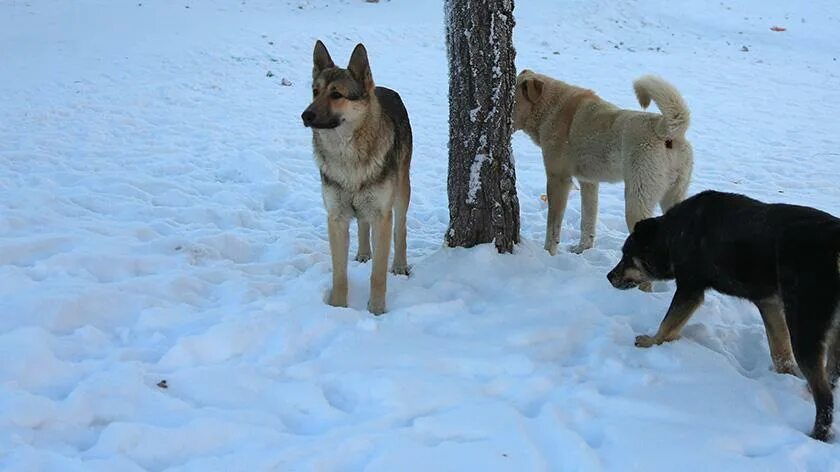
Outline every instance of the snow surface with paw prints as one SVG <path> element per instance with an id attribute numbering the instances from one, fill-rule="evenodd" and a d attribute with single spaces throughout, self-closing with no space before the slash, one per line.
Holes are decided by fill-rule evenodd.
<path id="1" fill-rule="evenodd" d="M 579 238 L 579 194 L 572 194 L 557 256 L 543 251 L 545 178 L 539 149 L 520 133 L 513 140 L 524 239 L 513 255 L 499 255 L 487 245 L 469 249 L 442 249 L 448 218 L 446 190 L 448 87 L 442 1 L 284 0 L 205 1 L 7 0 L 0 4 L 0 469 L 13 471 L 136 470 L 427 471 L 622 470 L 840 471 L 840 445 L 809 439 L 815 406 L 802 379 L 773 372 L 758 311 L 748 303 L 712 293 L 676 342 L 643 350 L 633 346 L 634 335 L 655 332 L 673 293 L 673 283 L 658 283 L 656 293 L 615 291 L 606 280 L 626 235 L 621 184 L 602 184 L 596 247 L 578 256 L 567 251 Z M 517 64 L 586 87 L 622 107 L 637 109 L 631 81 L 646 73 L 659 74 L 680 89 L 691 109 L 695 167 L 691 193 L 710 188 L 744 193 L 768 201 L 812 205 L 840 216 L 840 9 L 835 0 L 708 2 L 684 0 L 518 0 L 516 10 Z M 368 48 L 374 81 L 400 91 L 413 124 L 412 200 L 408 218 L 410 277 L 388 276 L 387 314 L 375 318 L 366 311 L 370 265 L 350 261 L 349 309 L 325 305 L 331 268 L 319 178 L 311 153 L 311 133 L 299 119 L 309 100 L 314 40 L 323 39 L 337 63 L 345 64 L 357 41 Z"/>

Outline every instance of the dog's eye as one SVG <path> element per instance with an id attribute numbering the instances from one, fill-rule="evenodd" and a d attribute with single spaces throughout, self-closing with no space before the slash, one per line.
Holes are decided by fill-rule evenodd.
<path id="1" fill-rule="evenodd" d="M 340 92 L 334 91 L 330 94 L 330 98 L 335 100 L 339 99 L 343 97 Z"/>
<path id="2" fill-rule="evenodd" d="M 317 97 L 318 93 L 318 90 L 317 89 L 313 89 L 312 91 L 313 97 Z"/>

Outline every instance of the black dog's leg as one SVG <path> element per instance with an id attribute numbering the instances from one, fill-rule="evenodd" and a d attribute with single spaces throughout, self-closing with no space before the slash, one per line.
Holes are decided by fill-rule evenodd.
<path id="1" fill-rule="evenodd" d="M 782 302 L 778 297 L 768 299 L 755 302 L 760 313 L 764 324 L 770 350 L 772 361 L 776 372 L 796 375 L 795 370 L 796 364 L 793 357 L 790 336 L 786 322 Z"/>
<path id="2" fill-rule="evenodd" d="M 654 336 L 642 335 L 637 336 L 634 344 L 638 347 L 649 347 L 655 344 L 659 344 L 677 339 L 682 328 L 695 311 L 702 303 L 704 299 L 704 290 L 700 289 L 686 289 L 678 287 L 666 315 L 661 323 L 657 332 Z"/>
<path id="3" fill-rule="evenodd" d="M 825 366 L 826 349 L 825 342 L 835 308 L 837 296 L 834 292 L 836 269 L 833 264 L 826 264 L 823 255 L 816 251 L 803 255 L 801 250 L 796 250 L 796 246 L 781 246 L 779 252 L 779 284 L 794 355 L 797 363 L 808 383 L 814 399 L 816 408 L 815 422 L 811 435 L 814 439 L 826 441 L 830 438 L 833 419 L 833 396 Z"/>
<path id="4" fill-rule="evenodd" d="M 788 320 L 794 354 L 798 365 L 807 381 L 815 401 L 816 411 L 815 421 L 811 435 L 815 440 L 826 441 L 830 438 L 831 428 L 833 421 L 833 395 L 824 365 L 825 357 L 825 348 L 822 342 L 813 336 L 813 332 L 801 323 L 791 322 L 791 318 L 795 317 L 800 318 L 808 315 L 798 311 L 793 311 L 796 315 L 791 316 Z M 791 309 L 786 306 L 787 313 L 792 313 Z"/>
<path id="5" fill-rule="evenodd" d="M 836 387 L 838 379 L 840 376 L 840 333 L 837 333 L 834 338 L 832 343 L 827 346 L 828 352 L 828 359 L 826 365 L 827 372 L 829 377 L 829 382 L 832 390 Z M 834 316 L 840 316 L 839 314 Z"/>

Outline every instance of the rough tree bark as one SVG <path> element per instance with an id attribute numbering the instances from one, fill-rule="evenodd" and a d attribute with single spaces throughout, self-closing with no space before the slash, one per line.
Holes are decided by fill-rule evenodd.
<path id="1" fill-rule="evenodd" d="M 511 149 L 512 113 L 515 85 L 515 51 L 512 44 L 512 34 L 514 25 L 513 0 L 445 0 L 449 71 L 449 162 L 448 187 L 450 223 L 444 240 L 448 246 L 470 247 L 482 243 L 494 242 L 499 252 L 511 252 L 514 244 L 519 242 L 519 206 L 515 184 L 515 173 Z"/>

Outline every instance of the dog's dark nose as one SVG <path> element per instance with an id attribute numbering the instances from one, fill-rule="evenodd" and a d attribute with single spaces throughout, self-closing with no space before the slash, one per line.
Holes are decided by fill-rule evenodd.
<path id="1" fill-rule="evenodd" d="M 616 280 L 617 276 L 615 268 L 609 272 L 606 276 L 611 285 L 616 286 Z"/>
<path id="2" fill-rule="evenodd" d="M 307 110 L 302 113 L 301 117 L 304 125 L 309 126 L 314 120 L 316 116 L 316 114 L 309 110 Z"/>

